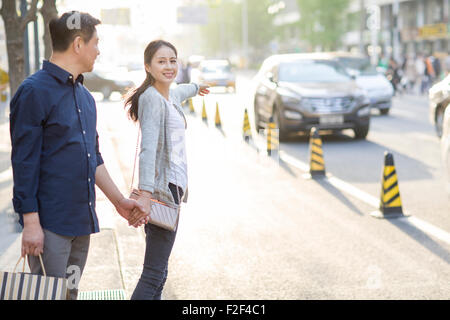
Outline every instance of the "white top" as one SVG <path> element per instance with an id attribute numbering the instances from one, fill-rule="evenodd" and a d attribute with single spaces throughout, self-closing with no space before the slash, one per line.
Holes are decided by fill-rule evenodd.
<path id="1" fill-rule="evenodd" d="M 185 132 L 185 122 L 184 118 L 177 110 L 171 101 L 169 99 L 169 117 L 167 120 L 167 125 L 169 130 L 172 147 L 172 152 L 170 156 L 170 167 L 171 169 L 169 177 L 169 182 L 179 186 L 180 186 L 185 193 L 187 185 L 187 159 L 186 155 Z"/>

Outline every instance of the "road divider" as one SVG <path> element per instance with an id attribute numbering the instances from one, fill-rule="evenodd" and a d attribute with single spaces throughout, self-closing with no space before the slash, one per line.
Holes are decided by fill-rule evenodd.
<path id="1" fill-rule="evenodd" d="M 267 129 L 267 154 L 268 156 L 272 156 L 278 149 L 279 145 L 278 132 L 278 128 L 277 130 L 276 125 L 273 120 L 273 117 L 271 117 L 268 124 Z"/>
<path id="2" fill-rule="evenodd" d="M 398 218 L 404 216 L 402 206 L 397 176 L 392 153 L 386 151 L 384 155 L 384 164 L 382 177 L 382 181 L 381 196 L 380 201 L 379 210 L 371 213 L 372 216 L 378 218 Z"/>
<path id="3" fill-rule="evenodd" d="M 251 129 L 249 119 L 247 108 L 246 108 L 244 113 L 243 130 L 243 137 L 246 142 L 249 142 L 252 137 Z"/>
<path id="4" fill-rule="evenodd" d="M 206 111 L 205 100 L 203 99 L 202 115 L 202 119 L 206 124 L 208 120 L 207 119 L 207 115 Z"/>
<path id="5" fill-rule="evenodd" d="M 189 110 L 191 114 L 195 114 L 195 109 L 194 107 L 192 98 L 190 98 L 188 103 L 189 105 Z"/>
<path id="6" fill-rule="evenodd" d="M 215 121 L 215 125 L 217 128 L 221 128 L 221 120 L 219 111 L 219 107 L 218 102 L 216 102 L 216 106 Z"/>
<path id="7" fill-rule="evenodd" d="M 317 129 L 314 126 L 311 130 L 309 147 L 310 153 L 310 163 L 309 172 L 312 178 L 320 178 L 325 177 L 325 165 L 322 146 L 322 141 Z"/>

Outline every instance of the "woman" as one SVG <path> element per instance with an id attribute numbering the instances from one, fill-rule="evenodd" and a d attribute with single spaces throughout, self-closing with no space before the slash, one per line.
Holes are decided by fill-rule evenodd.
<path id="1" fill-rule="evenodd" d="M 182 84 L 173 89 L 169 88 L 176 77 L 178 69 L 176 48 L 168 42 L 160 40 L 150 42 L 146 48 L 144 54 L 144 61 L 146 73 L 146 78 L 140 87 L 133 90 L 124 105 L 129 107 L 129 115 L 133 121 L 139 121 L 142 135 L 141 150 L 139 157 L 139 189 L 142 195 L 136 200 L 146 208 L 150 208 L 150 199 L 154 198 L 172 205 L 180 205 L 181 200 L 187 202 L 187 168 L 185 146 L 185 137 L 186 121 L 181 106 L 182 101 L 197 94 L 204 95 L 209 93 L 207 86 L 200 86 L 196 84 Z M 149 223 L 145 225 L 146 239 L 146 249 L 143 272 L 131 298 L 140 300 L 161 299 L 161 295 L 168 271 L 168 262 L 175 238 L 176 232 L 169 231 Z M 142 223 L 139 217 L 131 215 L 128 222 L 133 225 Z"/>

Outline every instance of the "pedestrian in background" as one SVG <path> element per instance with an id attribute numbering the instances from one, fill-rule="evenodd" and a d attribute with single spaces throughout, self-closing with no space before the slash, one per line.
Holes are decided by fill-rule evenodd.
<path id="1" fill-rule="evenodd" d="M 426 67 L 424 57 L 421 52 L 416 56 L 415 62 L 415 66 L 417 74 L 417 82 L 416 80 L 417 92 L 421 95 L 423 95 L 425 91 L 426 85 L 426 77 L 425 73 Z"/>
<path id="2" fill-rule="evenodd" d="M 406 90 L 409 94 L 413 93 L 416 81 L 418 74 L 416 69 L 414 56 L 410 53 L 406 58 L 406 60 L 404 64 L 404 73 L 406 80 Z"/>
<path id="3" fill-rule="evenodd" d="M 198 94 L 203 95 L 209 93 L 208 87 L 195 84 L 180 84 L 174 89 L 169 88 L 178 73 L 177 50 L 171 43 L 161 40 L 157 40 L 149 43 L 144 52 L 144 62 L 146 73 L 146 78 L 141 86 L 131 91 L 124 105 L 129 107 L 129 117 L 135 121 L 139 121 L 142 139 L 139 157 L 139 183 L 138 188 L 142 195 L 136 200 L 150 213 L 150 199 L 153 198 L 173 206 L 179 207 L 182 201 L 187 202 L 188 187 L 187 166 L 185 139 L 185 131 L 187 124 L 181 105 L 183 101 Z M 176 236 L 176 231 L 167 230 L 148 222 L 145 226 L 146 240 L 146 249 L 142 274 L 132 295 L 131 300 L 159 300 L 168 274 L 168 261 Z M 129 223 L 139 222 L 139 217 L 134 220 L 132 215 Z"/>
<path id="4" fill-rule="evenodd" d="M 28 255 L 30 269 L 33 274 L 44 274 L 38 256 L 41 255 L 47 276 L 66 278 L 67 268 L 81 277 L 87 258 L 91 234 L 100 231 L 95 208 L 95 185 L 97 185 L 114 205 L 119 214 L 127 219 L 134 208 L 142 209 L 135 200 L 125 199 L 110 177 L 100 153 L 98 135 L 96 129 L 97 118 L 95 101 L 83 84 L 83 73 L 92 71 L 96 59 L 99 54 L 96 26 L 101 22 L 88 14 L 72 11 L 54 19 L 49 23 L 53 52 L 49 60 L 44 60 L 42 69 L 24 80 L 11 101 L 10 122 L 10 131 L 12 147 L 11 157 L 14 183 L 13 194 L 13 204 L 23 227 L 22 236 L 22 256 Z M 79 277 L 73 287 L 69 288 L 69 299 L 77 299 Z M 79 28 L 71 28 L 70 21 L 79 21 Z M 139 221 L 145 216 L 137 214 Z"/>
<path id="5" fill-rule="evenodd" d="M 446 77 L 449 73 L 450 75 L 450 54 L 448 54 L 445 59 L 444 61 L 445 71 L 445 75 Z"/>

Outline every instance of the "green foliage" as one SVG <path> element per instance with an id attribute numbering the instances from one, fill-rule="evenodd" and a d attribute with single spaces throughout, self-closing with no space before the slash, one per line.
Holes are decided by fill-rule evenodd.
<path id="1" fill-rule="evenodd" d="M 233 52 L 239 52 L 242 48 L 242 1 L 230 0 L 220 0 L 216 6 L 216 0 L 208 0 L 211 1 L 209 8 L 208 24 L 199 28 L 203 40 L 203 48 L 208 55 L 225 57 Z M 273 36 L 274 28 L 272 24 L 273 16 L 268 14 L 267 9 L 272 0 L 247 0 L 248 24 L 248 38 L 250 50 L 262 51 L 266 49 Z"/>
<path id="2" fill-rule="evenodd" d="M 346 19 L 346 10 L 349 5 L 350 0 L 297 0 L 301 18 L 299 22 L 299 27 L 302 39 L 307 41 L 311 46 L 313 48 L 320 46 L 326 50 L 335 50 L 346 28 L 345 17 Z"/>

